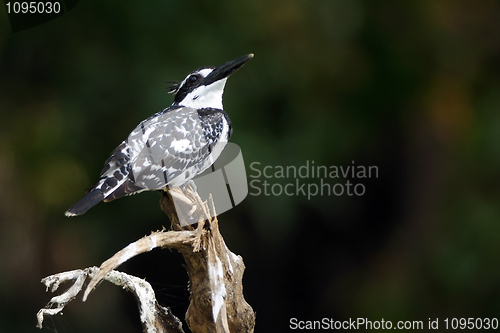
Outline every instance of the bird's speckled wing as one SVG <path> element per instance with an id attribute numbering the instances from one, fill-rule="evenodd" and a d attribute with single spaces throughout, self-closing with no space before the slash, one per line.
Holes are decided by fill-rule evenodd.
<path id="1" fill-rule="evenodd" d="M 168 186 L 179 186 L 206 170 L 217 159 L 228 140 L 231 133 L 231 128 L 229 120 L 220 109 L 206 109 L 198 110 L 186 107 L 174 106 L 156 114 L 142 122 L 130 133 L 129 137 L 116 148 L 106 162 L 99 181 L 89 190 L 87 195 L 67 211 L 66 215 L 72 216 L 82 214 L 100 201 L 111 201 L 118 198 L 146 190 L 153 190 L 162 189 Z"/>
<path id="2" fill-rule="evenodd" d="M 161 114 L 140 124 L 129 136 L 128 143 L 133 147 L 142 147 L 142 149 L 133 150 L 133 157 L 131 161 L 132 171 L 136 185 L 149 190 L 161 189 L 167 186 L 179 186 L 203 171 L 213 163 L 210 158 L 212 140 L 208 140 L 205 136 L 203 126 L 197 110 L 185 107 L 181 107 L 167 113 Z"/>

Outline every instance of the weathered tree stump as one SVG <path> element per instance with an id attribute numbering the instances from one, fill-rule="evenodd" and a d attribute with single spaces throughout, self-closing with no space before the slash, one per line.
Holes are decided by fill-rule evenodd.
<path id="1" fill-rule="evenodd" d="M 200 221 L 198 227 L 205 230 L 201 236 L 199 249 L 191 246 L 184 246 L 176 248 L 183 256 L 185 260 L 190 282 L 190 303 L 186 315 L 186 321 L 193 332 L 253 332 L 255 323 L 255 314 L 244 298 L 243 293 L 242 278 L 245 267 L 241 257 L 231 252 L 227 247 L 219 230 L 217 217 L 210 217 L 209 213 L 205 211 L 205 217 L 209 216 L 207 220 L 202 220 L 203 215 L 199 216 Z M 176 212 L 171 193 L 162 191 L 161 206 L 171 220 L 173 229 L 181 230 L 183 222 L 179 220 L 179 216 Z M 188 194 L 189 199 L 201 205 L 200 199 Z"/>
<path id="2" fill-rule="evenodd" d="M 54 292 L 63 281 L 74 280 L 74 285 L 63 294 L 52 298 L 47 307 L 38 312 L 38 327 L 42 328 L 43 316 L 57 314 L 80 292 L 86 279 L 90 279 L 83 296 L 84 301 L 101 280 L 105 280 L 120 286 L 134 293 L 138 302 L 144 332 L 159 333 L 183 332 L 180 321 L 171 313 L 169 308 L 162 307 L 157 302 L 153 290 L 146 281 L 113 270 L 130 258 L 158 247 L 175 249 L 181 253 L 185 261 L 190 283 L 190 304 L 186 313 L 186 321 L 192 333 L 225 332 L 253 332 L 255 324 L 255 313 L 243 296 L 242 278 L 245 267 L 242 258 L 228 249 L 219 230 L 212 198 L 209 199 L 211 207 L 190 187 L 186 186 L 184 191 L 179 188 L 163 191 L 160 202 L 161 207 L 171 220 L 171 230 L 155 232 L 132 243 L 104 262 L 99 269 L 90 268 L 57 274 L 41 280 Z"/>

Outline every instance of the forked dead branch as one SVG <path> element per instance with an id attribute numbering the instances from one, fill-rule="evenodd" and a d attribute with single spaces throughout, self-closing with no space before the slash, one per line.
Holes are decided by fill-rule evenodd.
<path id="1" fill-rule="evenodd" d="M 84 301 L 101 281 L 107 281 L 122 287 L 135 295 L 138 303 L 140 317 L 144 332 L 159 333 L 183 332 L 181 321 L 172 314 L 169 308 L 158 305 L 153 289 L 145 280 L 113 270 L 132 257 L 159 247 L 175 249 L 183 255 L 190 282 L 190 303 L 185 318 L 189 328 L 193 333 L 204 332 L 253 332 L 255 323 L 255 313 L 243 296 L 242 276 L 245 268 L 242 258 L 228 249 L 220 233 L 212 197 L 209 203 L 203 202 L 197 193 L 189 185 L 183 192 L 179 187 L 163 192 L 160 202 L 162 210 L 168 215 L 172 223 L 171 230 L 155 232 L 132 243 L 104 262 L 99 269 L 95 267 L 56 274 L 41 280 L 52 292 L 56 291 L 61 283 L 73 280 L 73 285 L 64 293 L 51 299 L 47 306 L 38 312 L 38 328 L 42 327 L 44 317 L 59 314 L 67 304 L 77 296 L 87 282 L 83 297 Z"/>

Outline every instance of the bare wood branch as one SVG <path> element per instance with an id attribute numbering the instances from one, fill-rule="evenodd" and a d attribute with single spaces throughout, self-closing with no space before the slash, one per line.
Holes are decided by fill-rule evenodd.
<path id="1" fill-rule="evenodd" d="M 90 293 L 103 279 L 122 286 L 133 292 L 137 299 L 145 332 L 182 332 L 180 321 L 171 314 L 168 308 L 161 307 L 156 301 L 153 291 L 147 282 L 127 274 L 114 271 L 118 266 L 135 256 L 158 247 L 174 248 L 184 256 L 190 281 L 190 304 L 186 313 L 186 322 L 193 333 L 204 332 L 253 332 L 255 323 L 255 313 L 243 297 L 242 280 L 245 267 L 242 258 L 231 252 L 227 247 L 219 231 L 213 200 L 210 196 L 210 209 L 207 202 L 203 202 L 194 189 L 187 186 L 184 191 L 179 188 L 164 191 L 159 203 L 172 222 L 171 231 L 155 232 L 132 243 L 104 262 L 99 269 L 91 268 L 58 274 L 47 278 L 43 282 L 54 291 L 62 281 L 75 280 L 74 286 L 62 295 L 52 298 L 47 307 L 38 313 L 39 327 L 41 327 L 44 315 L 53 315 L 59 313 L 81 290 L 86 279 L 91 278 L 84 293 L 83 300 L 85 301 Z"/>
<path id="2" fill-rule="evenodd" d="M 172 314 L 169 308 L 162 307 L 156 300 L 154 291 L 150 284 L 143 280 L 125 273 L 116 271 L 112 271 L 104 276 L 103 280 L 110 282 L 127 290 L 133 293 L 138 302 L 140 318 L 144 328 L 144 332 L 151 333 L 183 333 L 182 322 Z M 42 328 L 44 316 L 52 316 L 60 313 L 69 302 L 75 298 L 82 289 L 86 279 L 95 277 L 99 272 L 99 268 L 95 267 L 91 267 L 83 270 L 77 270 L 56 274 L 42 279 L 42 283 L 53 292 L 57 291 L 60 285 L 65 282 L 74 281 L 72 286 L 62 294 L 51 299 L 45 308 L 41 309 L 37 314 L 37 327 Z"/>
<path id="3" fill-rule="evenodd" d="M 101 264 L 99 272 L 94 276 L 88 285 L 84 293 L 83 302 L 87 299 L 89 294 L 104 277 L 109 272 L 113 270 L 131 258 L 143 253 L 148 252 L 158 247 L 174 247 L 189 246 L 197 235 L 196 231 L 171 231 L 167 232 L 155 232 L 148 236 L 142 238 L 137 241 L 130 244 L 126 247 L 118 252 L 112 257 Z"/>

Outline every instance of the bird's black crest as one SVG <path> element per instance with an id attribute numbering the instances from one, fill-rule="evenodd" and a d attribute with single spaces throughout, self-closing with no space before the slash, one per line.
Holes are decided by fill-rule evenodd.
<path id="1" fill-rule="evenodd" d="M 167 87 L 168 93 L 172 94 L 176 94 L 178 91 L 180 87 L 180 82 L 176 81 L 168 81 L 164 82 L 167 83 L 171 84 L 171 85 Z"/>

